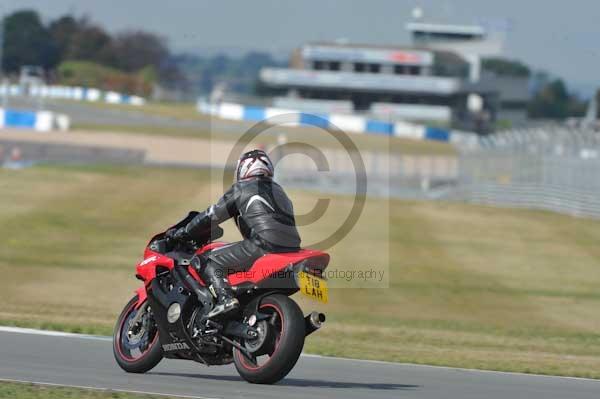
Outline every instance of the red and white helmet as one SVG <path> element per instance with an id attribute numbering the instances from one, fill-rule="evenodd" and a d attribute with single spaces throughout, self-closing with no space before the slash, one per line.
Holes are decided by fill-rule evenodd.
<path id="1" fill-rule="evenodd" d="M 258 176 L 262 176 L 273 177 L 274 173 L 274 168 L 269 156 L 262 150 L 257 149 L 244 153 L 237 162 L 235 179 L 238 181 Z"/>

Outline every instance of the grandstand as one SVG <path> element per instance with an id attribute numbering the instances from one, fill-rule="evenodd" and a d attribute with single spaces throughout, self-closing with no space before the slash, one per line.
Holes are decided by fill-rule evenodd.
<path id="1" fill-rule="evenodd" d="M 374 119 L 390 121 L 408 121 L 434 124 L 482 132 L 486 132 L 503 111 L 502 117 L 522 121 L 525 117 L 525 106 L 529 99 L 527 78 L 513 77 L 499 77 L 481 70 L 481 58 L 502 55 L 502 39 L 478 25 L 454 25 L 427 23 L 416 21 L 405 25 L 412 38 L 412 45 L 368 45 L 343 42 L 318 42 L 304 44 L 292 54 L 288 68 L 263 68 L 259 74 L 264 92 L 273 96 L 275 106 L 304 112 L 349 113 L 365 114 Z"/>

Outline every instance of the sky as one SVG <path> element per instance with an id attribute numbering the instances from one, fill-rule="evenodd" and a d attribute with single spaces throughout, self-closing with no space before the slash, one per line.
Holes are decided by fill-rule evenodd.
<path id="1" fill-rule="evenodd" d="M 238 52 L 248 50 L 265 50 L 284 55 L 305 41 L 343 39 L 359 43 L 410 44 L 404 24 L 411 19 L 411 11 L 416 6 L 422 7 L 426 21 L 460 23 L 481 23 L 503 29 L 506 34 L 505 55 L 523 61 L 537 69 L 543 69 L 566 79 L 572 87 L 585 94 L 600 86 L 600 1 L 590 0 L 391 0 L 305 0 L 301 1 L 267 0 L 236 1 L 228 0 L 208 1 L 196 0 L 0 0 L 0 13 L 7 14 L 17 9 L 28 8 L 37 9 L 45 20 L 67 13 L 86 15 L 110 31 L 130 29 L 142 29 L 165 35 L 174 51 L 217 51 Z"/>

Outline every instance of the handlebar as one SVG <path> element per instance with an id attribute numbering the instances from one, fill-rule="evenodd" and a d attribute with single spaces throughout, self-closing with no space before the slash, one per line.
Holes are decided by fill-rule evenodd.
<path id="1" fill-rule="evenodd" d="M 213 227 L 197 241 L 190 241 L 184 242 L 175 240 L 163 233 L 159 235 L 150 243 L 149 248 L 153 251 L 160 253 L 164 253 L 173 251 L 190 252 L 194 252 L 199 248 L 211 242 L 222 237 L 224 232 L 220 226 Z"/>

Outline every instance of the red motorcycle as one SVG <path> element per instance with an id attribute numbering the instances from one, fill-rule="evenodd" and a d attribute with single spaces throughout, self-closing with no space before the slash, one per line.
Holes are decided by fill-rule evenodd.
<path id="1" fill-rule="evenodd" d="M 175 242 L 163 232 L 153 237 L 146 248 L 143 259 L 137 266 L 136 277 L 144 282 L 119 316 L 114 332 L 113 352 L 118 365 L 127 372 L 144 373 L 156 366 L 164 357 L 197 361 L 208 366 L 233 363 L 241 376 L 250 383 L 271 384 L 283 379 L 295 365 L 301 353 L 306 337 L 321 327 L 326 317 L 321 313 L 313 312 L 305 317 L 297 304 L 290 296 L 298 291 L 316 300 L 327 303 L 329 290 L 322 273 L 329 263 L 329 254 L 317 250 L 303 249 L 293 253 L 267 254 L 257 260 L 248 271 L 232 273 L 228 277 L 236 296 L 240 302 L 240 309 L 213 320 L 206 317 L 216 302 L 216 297 L 189 262 L 192 257 L 227 244 L 214 241 L 222 236 L 223 230 L 218 226 L 204 236 L 202 242 L 188 243 Z M 174 227 L 184 226 L 198 213 L 192 212 Z"/>

